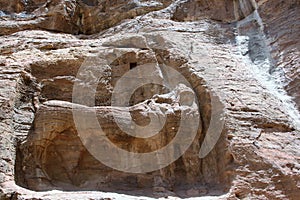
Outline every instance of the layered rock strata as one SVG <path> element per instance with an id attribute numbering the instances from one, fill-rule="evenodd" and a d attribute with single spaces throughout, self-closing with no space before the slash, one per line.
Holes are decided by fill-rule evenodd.
<path id="1" fill-rule="evenodd" d="M 300 4 L 296 1 L 255 0 L 211 1 L 92 1 L 55 0 L 49 1 L 9 1 L 0 0 L 0 53 L 1 80 L 0 85 L 0 149 L 0 199 L 77 199 L 122 198 L 112 192 L 130 194 L 126 198 L 137 199 L 138 195 L 159 197 L 166 196 L 215 198 L 224 199 L 297 199 L 299 195 L 300 170 L 299 109 L 299 28 L 298 21 Z M 143 152 L 152 151 L 165 145 L 175 137 L 182 116 L 191 104 L 189 98 L 182 101 L 173 94 L 181 94 L 160 85 L 148 84 L 137 89 L 128 101 L 127 107 L 136 123 L 143 126 L 148 124 L 150 113 L 167 117 L 167 122 L 159 134 L 148 140 L 139 139 L 126 135 L 117 125 L 111 113 L 116 113 L 127 122 L 125 111 L 113 105 L 113 92 L 118 81 L 127 72 L 149 63 L 156 65 L 155 70 L 165 84 L 172 81 L 160 67 L 166 65 L 182 74 L 191 85 L 198 108 L 194 113 L 185 117 L 200 118 L 196 137 L 189 149 L 177 161 L 162 169 L 147 173 L 126 173 L 108 167 L 95 158 L 84 144 L 73 121 L 72 108 L 87 110 L 94 108 L 106 134 L 113 143 L 126 151 Z M 91 56 L 109 61 L 107 65 L 94 65 L 95 69 L 100 70 L 101 76 L 97 83 L 93 105 L 80 105 L 72 98 L 74 86 L 78 83 L 94 84 L 78 78 L 78 72 Z M 205 144 L 212 144 L 209 153 L 199 157 L 202 147 L 210 148 Z M 86 87 L 79 102 L 91 101 L 83 95 Z M 217 136 L 216 143 L 207 141 L 214 141 L 211 136 Z M 81 190 L 94 190 L 88 194 Z M 179 91 L 185 91 L 183 85 Z"/>

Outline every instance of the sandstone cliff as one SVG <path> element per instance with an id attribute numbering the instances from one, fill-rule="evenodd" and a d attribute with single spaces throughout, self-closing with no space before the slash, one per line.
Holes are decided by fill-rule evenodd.
<path id="1" fill-rule="evenodd" d="M 0 199 L 109 199 L 186 198 L 195 197 L 206 199 L 300 199 L 300 92 L 300 50 L 300 2 L 296 0 L 157 0 L 150 1 L 141 0 L 0 0 Z M 150 154 L 165 148 L 167 153 Z M 134 155 L 150 155 L 144 160 Z M 129 87 L 136 83 L 136 88 Z M 109 141 L 116 146 L 109 146 Z"/>

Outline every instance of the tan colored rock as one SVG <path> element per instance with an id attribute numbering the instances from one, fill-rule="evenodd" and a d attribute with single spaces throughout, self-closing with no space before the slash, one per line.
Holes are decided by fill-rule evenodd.
<path id="1" fill-rule="evenodd" d="M 150 1 L 152 2 L 137 1 L 125 2 L 116 0 L 114 1 L 99 1 L 79 0 L 81 1 L 72 0 L 68 1 L 64 0 L 51 0 L 49 1 L 43 0 L 25 2 L 19 1 L 16 2 L 12 1 L 8 5 L 3 1 L 0 2 L 0 10 L 8 11 L 9 13 L 3 16 L 7 22 L 1 22 L 0 25 L 1 34 L 7 34 L 26 29 L 41 29 L 76 34 L 90 34 L 97 33 L 106 29 L 114 26 L 126 19 L 130 19 L 153 11 L 161 9 L 169 5 L 172 1 Z M 18 13 L 22 11 L 30 12 L 19 15 L 14 14 L 14 12 Z M 18 25 L 14 25 L 15 21 L 15 17 Z"/>
<path id="2" fill-rule="evenodd" d="M 0 7 L 1 11 L 8 12 L 14 12 L 19 13 L 25 10 L 25 2 L 21 0 L 17 0 L 9 1 L 1 0 L 0 3 Z"/>
<path id="3" fill-rule="evenodd" d="M 0 3 L 1 11 L 0 34 L 0 199 L 89 199 L 112 198 L 138 199 L 177 196 L 184 199 L 193 196 L 205 199 L 296 199 L 300 196 L 299 114 L 290 97 L 298 104 L 298 54 L 299 28 L 297 24 L 299 5 L 298 1 L 278 1 L 272 0 L 250 1 L 129 1 L 103 1 L 83 0 L 79 2 L 55 0 L 50 1 L 36 0 L 23 5 L 21 1 L 2 1 Z M 177 108 L 187 109 L 193 101 L 192 90 L 196 93 L 201 121 L 197 138 L 183 156 L 165 168 L 150 173 L 134 174 L 115 170 L 98 161 L 87 149 L 79 138 L 72 117 L 72 92 L 75 83 L 86 83 L 85 78 L 77 79 L 78 70 L 91 55 L 108 61 L 109 65 L 100 67 L 91 65 L 90 72 L 101 72 L 103 76 L 95 93 L 95 103 L 97 115 L 110 138 L 116 145 L 132 152 L 152 151 L 168 143 L 176 132 L 176 126 L 180 122 Z M 162 64 L 168 65 L 187 78 L 193 89 L 179 87 L 178 93 L 156 85 L 146 85 L 136 90 L 131 97 L 128 107 L 135 122 L 141 126 L 149 124 L 149 113 L 171 116 L 162 133 L 148 141 L 125 134 L 116 125 L 112 116 L 113 110 L 126 122 L 130 121 L 123 108 L 111 106 L 111 94 L 117 82 L 127 72 L 148 63 L 155 63 L 155 70 L 165 82 L 172 81 L 161 69 Z M 213 144 L 210 153 L 199 159 L 199 149 L 210 150 L 206 144 Z M 82 95 L 94 82 L 88 82 L 88 86 L 82 89 Z M 91 108 L 77 105 L 87 112 Z M 91 99 L 83 96 L 80 100 Z M 34 190 L 46 190 L 41 193 Z"/>
<path id="4" fill-rule="evenodd" d="M 22 155 L 23 159 L 21 162 L 23 171 L 20 175 L 24 177 L 24 182 L 19 184 L 34 190 L 42 190 L 54 188 L 59 188 L 65 190 L 75 190 L 79 188 L 93 190 L 110 190 L 111 184 L 115 184 L 120 185 L 120 190 L 133 190 L 142 186 L 151 188 L 154 182 L 148 182 L 149 186 L 144 182 L 136 182 L 136 179 L 143 178 L 143 175 L 123 174 L 117 171 L 110 169 L 102 164 L 89 153 L 90 149 L 84 146 L 76 131 L 73 120 L 71 107 L 81 109 L 80 106 L 61 101 L 50 101 L 41 106 L 36 114 L 34 126 L 34 131 L 29 137 L 26 143 L 22 144 L 21 151 L 27 153 Z M 148 116 L 139 115 L 139 113 L 157 112 L 159 110 L 165 110 L 165 113 L 157 113 L 157 115 L 167 115 L 168 119 L 166 125 L 159 134 L 147 139 L 136 139 L 123 134 L 113 120 L 113 112 L 122 118 L 126 117 L 121 108 L 97 107 L 97 116 L 103 130 L 108 138 L 109 138 L 117 145 L 128 151 L 142 152 L 151 152 L 164 146 L 169 143 L 176 133 L 177 129 L 173 129 L 170 127 L 178 127 L 177 120 L 182 112 L 187 108 L 176 107 L 176 102 L 180 95 L 181 86 L 177 91 L 177 95 L 171 98 L 170 96 L 171 105 L 167 106 L 163 104 L 151 103 L 141 103 L 134 106 L 129 109 L 135 122 L 139 124 L 144 121 Z M 158 171 L 144 176 L 150 179 L 156 174 L 162 176 L 162 183 L 167 184 L 169 179 L 173 178 L 177 179 L 172 168 L 176 167 L 176 162 L 170 169 L 166 168 L 162 174 Z M 189 115 L 184 117 L 191 118 L 197 118 L 197 110 L 189 110 Z M 198 175 L 193 173 L 199 173 L 200 165 L 193 170 L 185 171 L 192 176 Z M 94 135 L 89 132 L 83 134 L 91 134 L 87 140 L 95 140 Z M 199 165 L 200 161 L 194 160 L 194 165 Z M 56 120 L 49 122 L 50 118 L 56 118 Z M 183 160 L 187 157 L 191 157 L 192 155 L 183 156 Z M 197 132 L 201 135 L 201 126 Z M 188 132 L 185 132 L 186 138 L 188 138 Z M 173 187 L 173 185 L 166 185 L 166 187 Z M 197 148 L 197 143 L 195 143 L 195 151 Z M 131 184 L 130 179 L 135 179 Z M 96 130 L 96 127 L 89 127 Z M 61 162 L 61 166 L 56 165 Z"/>
<path id="5" fill-rule="evenodd" d="M 222 1 L 214 0 L 199 0 L 195 1 L 189 0 L 187 1 L 182 1 L 176 9 L 173 15 L 173 19 L 177 21 L 193 21 L 203 19 L 207 19 L 207 18 L 218 21 L 227 22 L 231 22 L 239 20 L 247 16 L 253 12 L 256 7 L 254 1 L 250 0 L 237 1 L 235 0 Z"/>

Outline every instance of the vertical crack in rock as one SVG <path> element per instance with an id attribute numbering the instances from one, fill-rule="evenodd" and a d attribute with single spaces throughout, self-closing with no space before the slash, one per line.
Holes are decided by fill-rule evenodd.
<path id="1" fill-rule="evenodd" d="M 270 52 L 270 47 L 268 46 L 266 36 L 264 32 L 265 30 L 262 19 L 256 9 L 254 12 L 242 20 L 237 23 L 238 34 L 237 41 L 241 48 L 241 55 L 250 57 L 249 65 L 253 74 L 270 92 L 270 94 L 274 95 L 282 101 L 282 106 L 284 110 L 290 117 L 295 127 L 300 128 L 300 115 L 297 106 L 291 97 L 284 88 L 284 83 L 286 78 L 284 78 L 285 74 L 284 69 L 275 69 L 275 62 Z"/>

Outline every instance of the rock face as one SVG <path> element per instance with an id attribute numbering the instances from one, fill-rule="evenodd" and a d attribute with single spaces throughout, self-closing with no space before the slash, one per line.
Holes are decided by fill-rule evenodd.
<path id="1" fill-rule="evenodd" d="M 298 37 L 299 39 L 299 34 L 296 33 L 300 25 L 297 23 L 292 23 L 292 21 L 299 21 L 300 16 L 299 12 L 300 6 L 300 1 L 292 1 L 288 4 L 282 4 L 282 2 L 268 1 L 261 5 L 259 9 L 259 12 L 263 21 L 268 25 L 264 27 L 265 36 L 268 42 L 266 42 L 269 47 L 271 56 L 274 63 L 270 73 L 279 73 L 282 80 L 283 80 L 285 88 L 289 95 L 293 97 L 296 103 L 299 111 L 300 109 L 300 101 L 299 90 L 298 90 L 300 82 L 299 62 L 299 46 L 300 48 Z M 282 9 L 276 9 L 275 14 L 273 10 L 274 7 L 279 7 Z"/>
<path id="2" fill-rule="evenodd" d="M 111 27 L 125 19 L 129 19 L 148 13 L 148 12 L 161 9 L 169 5 L 172 2 L 167 0 L 157 1 L 132 1 L 128 2 L 119 0 L 113 1 L 82 0 L 78 1 L 74 0 L 69 1 L 67 0 L 55 0 L 51 1 L 43 0 L 36 0 L 24 1 L 18 0 L 20 1 L 11 1 L 8 3 L 5 1 L 0 2 L 0 5 L 3 13 L 3 17 L 7 20 L 18 24 L 14 26 L 4 23 L 2 24 L 1 29 L 2 34 L 14 32 L 20 29 L 31 29 L 40 28 L 52 31 L 56 31 L 77 34 L 93 34 Z M 13 20 L 16 16 L 17 20 Z"/>
<path id="3" fill-rule="evenodd" d="M 208 1 L 204 0 L 107 1 L 101 0 L 16 0 L 12 1 L 0 0 L 0 145 L 0 199 L 86 199 L 119 198 L 138 199 L 142 196 L 158 198 L 170 196 L 182 198 L 197 197 L 223 199 L 298 199 L 300 195 L 300 145 L 299 58 L 300 6 L 299 1 L 251 0 Z M 166 154 L 157 153 L 149 159 L 131 159 L 131 155 L 152 153 L 170 146 Z M 116 148 L 133 154 L 115 154 Z M 182 133 L 180 140 L 176 140 L 178 133 Z M 182 148 L 180 144 L 188 144 L 187 148 Z M 114 148 L 108 145 L 108 141 L 114 144 Z M 181 75 L 172 75 L 171 70 Z M 113 167 L 113 163 L 118 163 L 118 167 Z"/>
<path id="4" fill-rule="evenodd" d="M 85 139 L 83 139 L 84 145 L 83 145 L 77 132 L 72 115 L 72 104 L 68 104 L 63 101 L 49 101 L 40 107 L 35 119 L 34 126 L 34 134 L 31 134 L 32 138 L 27 140 L 21 147 L 23 166 L 22 178 L 25 182 L 20 183 L 26 187 L 35 190 L 43 190 L 57 188 L 68 190 L 74 190 L 83 189 L 109 191 L 118 190 L 134 190 L 138 188 L 155 188 L 160 187 L 166 190 L 175 187 L 179 188 L 185 184 L 199 180 L 200 170 L 200 159 L 196 156 L 198 152 L 195 152 L 199 144 L 195 142 L 192 146 L 194 150 L 183 155 L 180 160 L 162 170 L 162 173 L 142 174 L 138 175 L 127 173 L 122 173 L 104 166 L 87 151 L 86 147 L 90 139 L 96 140 L 98 132 L 96 127 L 90 127 L 96 132 L 85 131 L 84 135 L 90 135 Z M 142 113 L 150 113 L 158 115 L 162 118 L 166 114 L 167 122 L 159 134 L 147 139 L 137 138 L 124 134 L 119 128 L 113 120 L 116 116 L 122 120 L 129 121 L 124 109 L 115 107 L 98 107 L 96 112 L 103 131 L 107 137 L 120 147 L 128 151 L 141 153 L 150 152 L 162 148 L 174 139 L 175 135 L 178 130 L 180 115 L 186 114 L 188 124 L 184 124 L 189 128 L 184 131 L 185 140 L 189 138 L 189 134 L 193 129 L 192 122 L 199 117 L 197 109 L 191 109 L 187 107 L 183 107 L 185 102 L 175 102 L 184 96 L 184 91 L 179 91 L 180 98 L 175 97 L 165 98 L 165 102 L 172 102 L 170 106 L 164 105 L 160 97 L 154 98 L 147 102 L 141 103 L 129 108 L 132 117 L 137 124 L 145 124 L 145 118 Z M 84 109 L 84 112 L 89 112 L 89 107 L 82 107 L 73 105 L 73 109 Z M 58 120 L 54 123 L 48 121 L 49 117 Z M 199 126 L 197 139 L 201 133 L 201 128 Z M 108 159 L 120 159 L 120 157 L 111 157 Z M 188 163 L 193 160 L 193 167 Z M 182 178 L 184 172 L 187 178 Z M 63 163 L 58 167 L 56 163 Z M 89 148 L 98 148 L 90 145 Z M 145 167 L 141 164 L 138 168 Z M 99 141 L 104 145 L 105 141 Z M 107 151 L 114 151 L 108 148 Z"/>

